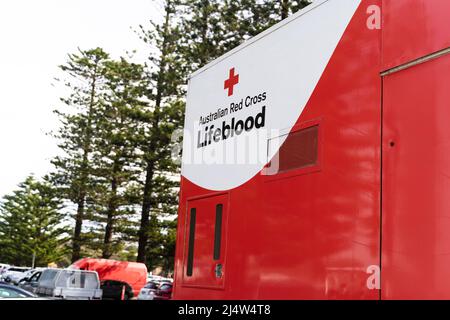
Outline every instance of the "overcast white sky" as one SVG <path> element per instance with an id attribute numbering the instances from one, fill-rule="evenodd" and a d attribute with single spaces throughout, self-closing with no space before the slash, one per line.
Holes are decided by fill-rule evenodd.
<path id="1" fill-rule="evenodd" d="M 58 86 L 52 86 L 53 78 L 59 75 L 57 66 L 65 62 L 67 53 L 76 51 L 78 47 L 85 49 L 100 46 L 117 58 L 134 49 L 138 50 L 136 59 L 143 62 L 149 50 L 145 45 L 129 27 L 137 28 L 139 24 L 147 24 L 150 19 L 160 19 L 161 14 L 160 5 L 153 0 L 1 0 L 0 4 L 0 197 L 14 190 L 15 186 L 31 173 L 40 176 L 48 172 L 51 168 L 49 161 L 57 151 L 54 140 L 45 134 L 58 126 L 52 111 L 59 103 L 58 99 L 63 93 Z"/>

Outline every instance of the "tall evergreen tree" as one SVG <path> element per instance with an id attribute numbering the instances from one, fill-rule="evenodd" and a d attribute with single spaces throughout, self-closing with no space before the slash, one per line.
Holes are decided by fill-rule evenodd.
<path id="1" fill-rule="evenodd" d="M 173 213 L 173 209 L 176 205 L 177 188 L 178 180 L 172 176 L 180 168 L 171 160 L 171 135 L 174 130 L 180 127 L 183 118 L 184 104 L 177 99 L 183 90 L 186 71 L 178 45 L 181 35 L 180 31 L 174 22 L 176 3 L 171 0 L 165 2 L 165 16 L 162 25 L 153 25 L 149 31 L 141 27 L 141 37 L 157 52 L 149 57 L 149 72 L 150 84 L 147 96 L 150 102 L 150 107 L 147 113 L 143 114 L 141 120 L 143 127 L 141 135 L 142 164 L 144 168 L 145 176 L 143 182 L 143 191 L 140 226 L 138 234 L 138 248 L 137 261 L 146 263 L 148 248 L 153 246 L 155 237 L 159 237 L 158 220 L 163 216 Z"/>
<path id="2" fill-rule="evenodd" d="M 93 154 L 93 171 L 97 181 L 103 186 L 96 189 L 95 201 L 98 205 L 93 220 L 104 224 L 104 233 L 102 251 L 102 258 L 109 258 L 121 248 L 122 231 L 132 227 L 129 222 L 131 216 L 135 213 L 134 208 L 138 203 L 139 195 L 137 191 L 139 179 L 140 165 L 138 161 L 140 152 L 139 147 L 140 138 L 139 134 L 141 125 L 139 120 L 144 112 L 147 104 L 143 97 L 148 86 L 148 82 L 142 65 L 129 62 L 124 57 L 117 61 L 109 61 L 105 63 L 105 96 L 102 116 L 98 122 L 96 134 L 98 138 L 95 145 L 96 149 Z"/>
<path id="3" fill-rule="evenodd" d="M 110 57 L 100 48 L 96 48 L 69 55 L 68 63 L 59 67 L 70 78 L 64 83 L 70 92 L 69 96 L 60 100 L 70 109 L 66 112 L 54 111 L 59 115 L 61 127 L 54 135 L 59 141 L 58 146 L 62 152 L 61 156 L 56 157 L 52 162 L 56 169 L 53 179 L 63 192 L 65 199 L 76 205 L 75 223 L 72 241 L 72 261 L 78 260 L 81 256 L 81 247 L 83 243 L 83 224 L 86 215 L 89 210 L 89 197 L 95 183 L 92 179 L 91 162 L 93 147 L 98 119 L 101 119 L 101 110 L 104 76 L 104 64 Z"/>
<path id="4" fill-rule="evenodd" d="M 66 217 L 59 195 L 52 185 L 47 181 L 36 181 L 31 175 L 24 182 L 20 183 L 17 190 L 3 198 L 0 209 L 0 261 L 16 265 L 30 266 L 35 258 L 36 266 L 45 266 L 51 262 L 61 262 L 68 249 L 65 245 L 68 240 L 68 231 Z"/>

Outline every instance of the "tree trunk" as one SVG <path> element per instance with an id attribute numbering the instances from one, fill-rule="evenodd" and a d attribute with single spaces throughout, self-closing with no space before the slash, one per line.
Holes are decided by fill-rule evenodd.
<path id="1" fill-rule="evenodd" d="M 152 161 L 147 162 L 146 174 L 146 178 L 144 188 L 143 200 L 141 216 L 141 220 L 139 232 L 138 249 L 137 258 L 137 262 L 146 263 L 146 252 L 148 237 L 151 204 L 151 197 L 153 174 L 153 167 L 154 165 Z"/>
<path id="2" fill-rule="evenodd" d="M 208 36 L 207 38 L 208 31 L 209 17 L 208 8 L 210 5 L 210 1 L 206 0 L 204 2 L 203 0 L 202 15 L 201 36 L 203 44 L 205 44 L 201 47 L 203 48 L 203 53 L 200 58 L 200 67 L 202 67 L 207 64 L 211 55 L 211 52 L 205 52 L 205 49 L 209 51 L 210 47 L 207 45 L 208 41 Z"/>
<path id="3" fill-rule="evenodd" d="M 105 229 L 104 243 L 103 247 L 102 258 L 107 259 L 111 257 L 112 253 L 112 240 L 114 225 L 114 217 L 116 212 L 117 206 L 117 200 L 116 202 L 117 194 L 117 181 L 115 177 L 111 180 L 111 197 L 108 204 L 107 213 L 107 221 Z"/>
<path id="4" fill-rule="evenodd" d="M 281 0 L 281 20 L 282 20 L 286 19 L 289 15 L 289 0 Z"/>
<path id="5" fill-rule="evenodd" d="M 72 263 L 75 262 L 81 258 L 81 241 L 82 243 L 81 236 L 82 226 L 83 222 L 84 210 L 85 195 L 81 195 L 79 199 L 77 205 L 77 213 L 75 219 L 75 225 L 72 243 L 72 257 L 71 259 Z"/>
<path id="6" fill-rule="evenodd" d="M 84 219 L 87 181 L 89 177 L 88 171 L 88 157 L 91 145 L 91 130 L 94 107 L 96 90 L 98 62 L 97 60 L 92 77 L 90 95 L 90 100 L 88 116 L 88 122 L 85 134 L 83 146 L 83 158 L 81 166 L 81 180 L 78 200 L 77 203 L 77 213 L 75 219 L 75 225 L 72 243 L 72 262 L 78 261 L 81 257 L 82 231 L 82 225 Z"/>

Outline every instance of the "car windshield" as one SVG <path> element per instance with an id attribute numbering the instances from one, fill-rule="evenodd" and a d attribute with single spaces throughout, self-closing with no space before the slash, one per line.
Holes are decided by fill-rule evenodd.
<path id="1" fill-rule="evenodd" d="M 156 289 L 157 287 L 157 283 L 153 282 L 150 282 L 148 283 L 144 286 L 146 289 Z"/>
<path id="2" fill-rule="evenodd" d="M 27 297 L 27 295 L 26 294 L 16 290 L 8 288 L 0 287 L 0 298 L 20 298 Z"/>
<path id="3" fill-rule="evenodd" d="M 56 282 L 56 287 L 78 288 L 91 289 L 98 289 L 98 281 L 95 273 L 90 272 L 86 272 L 75 270 L 63 270 L 58 278 Z"/>

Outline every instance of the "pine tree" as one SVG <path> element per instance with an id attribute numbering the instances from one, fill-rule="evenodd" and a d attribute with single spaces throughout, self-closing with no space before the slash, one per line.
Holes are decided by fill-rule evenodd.
<path id="1" fill-rule="evenodd" d="M 61 127 L 54 135 L 59 141 L 58 146 L 62 152 L 61 156 L 56 157 L 52 162 L 56 169 L 53 175 L 53 180 L 63 193 L 63 198 L 76 205 L 75 224 L 72 240 L 72 261 L 78 260 L 81 256 L 81 249 L 83 242 L 83 225 L 86 215 L 90 211 L 89 198 L 92 190 L 96 186 L 92 178 L 91 167 L 91 159 L 96 130 L 97 120 L 101 118 L 101 110 L 104 76 L 104 64 L 110 57 L 100 48 L 96 48 L 69 55 L 68 63 L 59 67 L 69 79 L 65 84 L 70 93 L 68 97 L 60 100 L 70 109 L 66 112 L 55 111 L 60 118 Z"/>
<path id="2" fill-rule="evenodd" d="M 4 197 L 0 209 L 0 258 L 2 262 L 18 265 L 30 266 L 35 256 L 35 266 L 45 266 L 51 262 L 62 262 L 67 250 L 68 232 L 66 216 L 63 210 L 62 202 L 57 191 L 47 180 L 37 181 L 31 176 L 18 185 L 18 189 L 11 194 Z"/>
<path id="3" fill-rule="evenodd" d="M 311 3 L 309 0 L 280 0 L 276 1 L 270 0 L 230 0 L 233 4 L 233 5 L 238 7 L 238 12 L 236 16 L 239 17 L 236 28 L 241 35 L 240 38 L 244 40 L 255 36 L 269 28 L 275 24 L 285 19 Z"/>
<path id="4" fill-rule="evenodd" d="M 141 38 L 149 44 L 156 53 L 150 57 L 149 73 L 150 85 L 147 95 L 150 102 L 150 109 L 140 118 L 144 129 L 140 130 L 142 157 L 142 164 L 145 174 L 143 182 L 143 190 L 140 227 L 138 233 L 138 247 L 137 262 L 147 262 L 147 254 L 156 244 L 160 233 L 158 220 L 165 216 L 173 214 L 176 203 L 178 179 L 175 175 L 180 168 L 171 160 L 171 136 L 173 131 L 182 125 L 184 110 L 184 103 L 177 99 L 183 91 L 186 71 L 178 45 L 181 35 L 179 28 L 173 22 L 176 7 L 174 1 L 168 0 L 165 4 L 165 17 L 162 25 L 154 25 L 149 31 L 141 26 Z"/>
<path id="5" fill-rule="evenodd" d="M 104 233 L 102 251 L 102 258 L 110 258 L 113 254 L 117 253 L 122 246 L 121 236 L 123 229 L 130 227 L 129 220 L 135 212 L 134 208 L 138 203 L 139 195 L 135 193 L 138 187 L 140 168 L 138 161 L 140 152 L 139 147 L 140 139 L 139 135 L 141 124 L 139 120 L 147 105 L 144 96 L 148 86 L 148 82 L 142 65 L 129 62 L 124 57 L 117 61 L 109 61 L 105 63 L 105 94 L 102 117 L 98 120 L 97 131 L 96 135 L 98 139 L 95 144 L 96 149 L 93 153 L 93 173 L 99 183 L 102 187 L 97 188 L 95 198 L 97 210 L 91 219 L 104 225 Z"/>
<path id="6" fill-rule="evenodd" d="M 176 230 L 177 220 L 167 220 L 161 222 L 162 232 L 161 231 L 162 236 L 162 240 L 160 250 L 160 259 L 159 264 L 162 268 L 165 276 L 168 276 L 173 273 L 174 268 L 174 264 L 176 236 Z"/>

